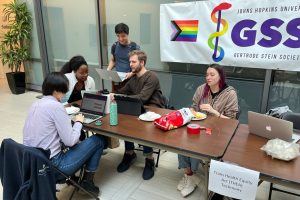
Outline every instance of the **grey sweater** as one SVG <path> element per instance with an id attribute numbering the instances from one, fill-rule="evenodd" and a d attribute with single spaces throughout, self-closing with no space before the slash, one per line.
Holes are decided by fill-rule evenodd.
<path id="1" fill-rule="evenodd" d="M 204 84 L 200 86 L 199 86 L 196 91 L 193 97 L 193 101 L 192 106 L 195 110 L 196 111 L 200 111 L 199 105 L 205 103 L 209 103 L 212 107 L 223 115 L 228 117 L 231 118 L 236 118 L 236 114 L 238 113 L 238 100 L 236 92 L 234 88 L 230 86 L 229 86 L 222 91 L 213 99 L 211 94 L 209 90 L 208 96 L 201 102 L 200 103 L 200 98 L 201 98 L 204 91 L 205 84 Z"/>
<path id="2" fill-rule="evenodd" d="M 164 106 L 164 102 L 162 97 L 162 93 L 160 87 L 159 80 L 155 73 L 150 71 L 146 71 L 141 77 L 139 77 L 135 75 L 132 77 L 130 79 L 126 84 L 126 85 L 118 90 L 117 89 L 117 93 L 121 94 L 125 94 L 133 98 L 136 98 L 141 99 L 144 105 L 149 105 L 163 108 Z"/>

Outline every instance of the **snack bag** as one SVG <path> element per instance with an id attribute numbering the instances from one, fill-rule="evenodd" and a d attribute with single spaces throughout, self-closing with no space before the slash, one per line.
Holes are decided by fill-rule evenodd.
<path id="1" fill-rule="evenodd" d="M 154 123 L 156 127 L 166 131 L 180 127 L 191 121 L 193 115 L 189 108 L 182 108 L 182 109 L 169 113 L 159 118 L 154 120 Z"/>

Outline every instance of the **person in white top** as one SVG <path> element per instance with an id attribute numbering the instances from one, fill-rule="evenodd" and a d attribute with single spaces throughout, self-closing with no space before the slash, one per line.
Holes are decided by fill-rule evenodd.
<path id="1" fill-rule="evenodd" d="M 65 96 L 62 101 L 62 103 L 68 102 L 69 103 L 82 99 L 81 92 L 82 90 L 89 91 L 95 90 L 95 83 L 93 78 L 89 76 L 88 75 L 88 65 L 86 61 L 82 56 L 78 55 L 71 58 L 69 62 L 68 62 L 62 67 L 61 72 L 65 74 L 69 81 L 69 91 Z"/>

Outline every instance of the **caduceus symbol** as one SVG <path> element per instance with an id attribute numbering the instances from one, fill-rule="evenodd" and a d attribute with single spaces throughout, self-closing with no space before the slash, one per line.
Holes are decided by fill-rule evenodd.
<path id="1" fill-rule="evenodd" d="M 220 46 L 218 46 L 219 41 L 219 37 L 220 37 L 226 33 L 228 29 L 228 25 L 227 21 L 221 18 L 221 14 L 222 10 L 226 10 L 230 8 L 231 8 L 232 5 L 228 3 L 224 2 L 215 7 L 211 13 L 211 18 L 213 22 L 217 24 L 217 28 L 216 32 L 212 33 L 210 36 L 208 40 L 208 44 L 211 49 L 214 50 L 212 57 L 215 62 L 218 62 L 222 60 L 224 56 L 224 51 L 222 47 Z M 220 24 L 222 24 L 223 28 L 220 32 Z M 215 44 L 213 44 L 213 39 L 216 38 L 215 40 Z M 216 12 L 218 16 L 218 17 L 215 16 Z M 219 51 L 219 56 L 217 56 L 217 54 Z"/>

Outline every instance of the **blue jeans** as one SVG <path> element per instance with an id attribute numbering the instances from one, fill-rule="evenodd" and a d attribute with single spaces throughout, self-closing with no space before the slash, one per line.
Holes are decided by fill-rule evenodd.
<path id="1" fill-rule="evenodd" d="M 178 154 L 178 158 L 179 164 L 178 168 L 180 169 L 182 168 L 186 168 L 190 167 L 192 171 L 192 172 L 196 172 L 198 170 L 200 161 L 199 159 L 192 158 Z"/>
<path id="2" fill-rule="evenodd" d="M 144 146 L 143 147 L 143 152 L 144 156 L 147 156 L 152 154 L 153 153 L 153 149 L 152 147 Z M 132 142 L 125 141 L 125 149 L 126 151 L 130 150 L 134 150 L 134 143 Z"/>
<path id="3" fill-rule="evenodd" d="M 92 172 L 96 171 L 99 164 L 104 147 L 105 142 L 103 137 L 99 135 L 94 135 L 77 144 L 72 147 L 70 147 L 68 151 L 64 152 L 62 151 L 53 157 L 51 160 L 54 165 L 63 172 L 68 175 L 72 175 L 85 164 L 86 164 L 85 170 Z"/>

